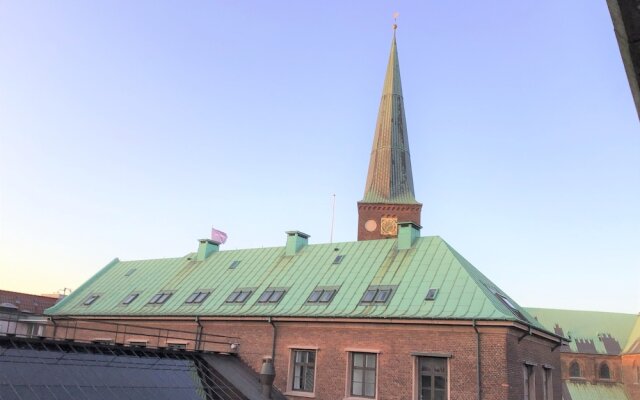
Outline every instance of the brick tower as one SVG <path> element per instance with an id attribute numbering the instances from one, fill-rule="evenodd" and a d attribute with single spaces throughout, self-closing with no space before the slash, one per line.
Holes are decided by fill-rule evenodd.
<path id="1" fill-rule="evenodd" d="M 370 240 L 397 237 L 397 222 L 412 222 L 419 225 L 422 205 L 415 198 L 403 100 L 395 34 L 395 24 L 391 49 L 376 126 L 364 196 L 358 203 L 358 240 Z"/>

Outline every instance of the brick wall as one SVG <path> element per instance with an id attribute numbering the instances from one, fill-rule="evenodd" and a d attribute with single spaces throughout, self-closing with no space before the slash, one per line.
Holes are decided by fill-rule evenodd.
<path id="1" fill-rule="evenodd" d="M 640 399 L 640 354 L 629 354 L 621 357 L 622 379 L 630 399 Z"/>
<path id="2" fill-rule="evenodd" d="M 388 204 L 366 203 L 358 203 L 358 240 L 372 240 L 388 238 L 390 236 L 383 236 L 380 232 L 380 221 L 383 216 L 396 217 L 398 222 L 413 222 L 420 225 L 422 204 Z M 365 224 L 368 220 L 372 220 L 376 221 L 377 226 L 375 230 L 370 232 L 365 229 Z"/>
<path id="3" fill-rule="evenodd" d="M 416 353 L 437 353 L 450 356 L 448 364 L 450 400 L 477 400 L 476 333 L 472 326 L 343 322 L 275 322 L 277 330 L 275 358 L 276 376 L 275 384 L 283 393 L 290 389 L 289 376 L 291 351 L 295 348 L 316 349 L 315 398 L 319 400 L 335 400 L 347 397 L 349 362 L 350 351 L 378 352 L 377 399 L 402 400 L 415 398 Z M 522 365 L 523 360 L 554 366 L 557 375 L 554 379 L 554 398 L 560 400 L 559 351 L 551 352 L 552 342 L 528 337 L 519 342 L 522 331 L 506 327 L 480 326 L 482 398 L 488 400 L 522 400 Z M 267 320 L 259 321 L 203 321 L 204 333 L 222 335 L 221 340 L 236 341 L 240 344 L 237 354 L 254 370 L 259 371 L 263 358 L 271 356 L 273 328 Z M 198 324 L 192 321 L 157 321 L 140 320 L 126 322 L 136 325 L 183 331 L 183 338 L 192 349 Z M 107 335 L 77 328 L 75 339 L 89 340 Z M 131 338 L 139 338 L 145 330 L 131 329 L 126 335 L 120 332 L 117 342 L 124 343 Z M 103 328 L 94 322 L 84 322 L 81 326 Z M 222 351 L 211 344 L 207 349 Z M 63 338 L 63 331 L 59 328 L 58 336 Z M 290 399 L 302 399 L 297 396 L 289 395 Z M 211 340 L 215 340 L 215 336 L 207 336 Z"/>

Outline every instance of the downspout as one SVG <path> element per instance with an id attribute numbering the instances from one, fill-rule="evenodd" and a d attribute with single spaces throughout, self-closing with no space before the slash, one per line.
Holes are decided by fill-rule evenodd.
<path id="1" fill-rule="evenodd" d="M 481 393 L 482 395 L 481 386 L 481 372 L 480 368 L 481 368 L 480 338 L 480 334 L 475 319 L 472 320 L 473 325 L 476 335 L 476 360 L 477 382 L 477 400 L 481 400 Z"/>
<path id="2" fill-rule="evenodd" d="M 200 321 L 199 315 L 195 317 L 195 321 L 197 324 L 196 334 L 195 345 L 195 351 L 199 351 L 200 350 L 202 337 L 203 327 Z"/>
<path id="3" fill-rule="evenodd" d="M 271 315 L 268 319 L 269 324 L 273 327 L 273 333 L 272 348 L 271 359 L 274 364 L 275 361 L 275 353 L 277 334 L 277 329 L 275 324 L 272 320 L 272 319 Z"/>
<path id="4" fill-rule="evenodd" d="M 53 339 L 56 339 L 57 327 L 57 325 L 55 319 L 52 317 L 50 317 L 50 320 L 53 326 L 53 331 L 52 335 Z"/>

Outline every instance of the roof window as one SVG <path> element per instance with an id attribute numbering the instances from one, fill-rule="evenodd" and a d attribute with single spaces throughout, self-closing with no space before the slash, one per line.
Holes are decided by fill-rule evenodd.
<path id="1" fill-rule="evenodd" d="M 361 299 L 360 304 L 364 305 L 368 305 L 372 304 L 375 305 L 386 304 L 391 297 L 393 292 L 396 287 L 392 286 L 370 286 L 366 291 Z"/>
<path id="2" fill-rule="evenodd" d="M 172 293 L 168 292 L 162 292 L 158 293 L 152 297 L 148 304 L 164 304 L 172 295 Z"/>
<path id="3" fill-rule="evenodd" d="M 282 289 L 268 289 L 263 292 L 263 293 L 258 300 L 258 303 L 278 303 L 282 298 L 286 292 L 286 290 Z"/>
<path id="4" fill-rule="evenodd" d="M 333 298 L 337 292 L 337 289 L 333 288 L 316 288 L 310 295 L 308 299 L 307 298 L 307 303 L 330 303 Z"/>
<path id="5" fill-rule="evenodd" d="M 186 299 L 185 303 L 190 304 L 199 304 L 201 303 L 210 295 L 211 291 L 197 291 L 192 294 Z"/>
<path id="6" fill-rule="evenodd" d="M 249 297 L 252 294 L 253 290 L 251 289 L 239 289 L 231 293 L 225 301 L 227 303 L 244 303 Z"/>
<path id="7" fill-rule="evenodd" d="M 128 305 L 134 301 L 139 295 L 138 293 L 133 293 L 129 295 L 122 301 L 123 306 L 124 305 Z"/>
<path id="8" fill-rule="evenodd" d="M 232 261 L 229 267 L 229 269 L 234 269 L 239 265 L 240 261 L 239 260 L 236 260 Z"/>
<path id="9" fill-rule="evenodd" d="M 125 274 L 126 278 L 127 277 L 133 274 L 136 270 L 136 268 L 131 268 L 133 269 L 129 269 Z"/>
<path id="10" fill-rule="evenodd" d="M 436 296 L 437 296 L 438 290 L 437 288 L 430 288 L 427 293 L 425 297 L 425 300 L 435 300 Z"/>
<path id="11" fill-rule="evenodd" d="M 340 264 L 344 258 L 346 256 L 344 255 L 337 255 L 334 260 L 332 264 Z"/>
<path id="12" fill-rule="evenodd" d="M 512 301 L 505 296 L 497 292 L 495 292 L 495 296 L 514 314 L 517 318 L 524 321 L 528 321 L 527 319 L 517 307 L 517 306 L 512 303 Z"/>
<path id="13" fill-rule="evenodd" d="M 86 306 L 90 305 L 96 301 L 96 300 L 101 296 L 94 294 L 86 298 L 84 302 L 83 301 L 83 305 L 87 305 Z"/>

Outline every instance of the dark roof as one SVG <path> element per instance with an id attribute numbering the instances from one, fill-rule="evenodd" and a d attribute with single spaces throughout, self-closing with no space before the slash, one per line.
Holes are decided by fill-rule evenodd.
<path id="1" fill-rule="evenodd" d="M 12 304 L 21 311 L 40 315 L 44 314 L 44 310 L 54 305 L 59 299 L 49 297 L 29 294 L 4 290 L 0 290 L 0 304 L 9 303 L 7 304 Z"/>
<path id="2" fill-rule="evenodd" d="M 118 399 L 142 400 L 146 399 L 241 400 L 255 399 L 260 390 L 259 375 L 246 366 L 236 356 L 210 355 L 181 351 L 138 349 L 115 345 L 108 346 L 69 342 L 0 337 L 0 399 L 99 399 L 103 400 Z M 241 389 L 230 382 L 229 378 L 248 386 Z M 273 399 L 285 399 L 280 393 L 274 391 Z"/>
<path id="3" fill-rule="evenodd" d="M 640 11 L 637 0 L 607 0 L 614 27 L 615 32 L 624 65 L 637 110 L 640 117 L 640 88 L 639 84 L 640 80 Z"/>

